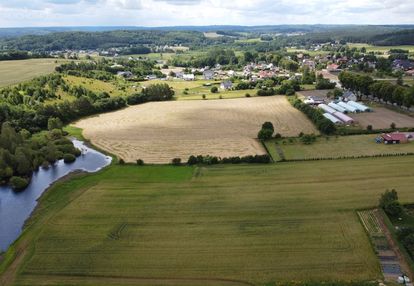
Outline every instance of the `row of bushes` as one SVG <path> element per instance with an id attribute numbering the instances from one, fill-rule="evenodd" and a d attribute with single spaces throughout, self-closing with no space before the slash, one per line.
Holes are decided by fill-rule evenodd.
<path id="1" fill-rule="evenodd" d="M 344 127 L 341 127 L 337 128 L 337 134 L 343 136 L 356 135 L 371 134 L 375 134 L 388 133 L 397 131 L 402 132 L 414 132 L 414 128 L 395 128 L 375 129 L 349 129 Z"/>
<path id="2" fill-rule="evenodd" d="M 293 106 L 304 113 L 315 125 L 321 133 L 327 134 L 331 134 L 335 133 L 336 129 L 336 126 L 328 119 L 324 117 L 320 111 L 320 110 L 314 108 L 304 103 L 301 100 L 297 99 L 293 102 Z"/>
<path id="3" fill-rule="evenodd" d="M 251 163 L 255 163 L 266 164 L 271 162 L 271 159 L 269 155 L 265 154 L 266 155 L 253 155 L 243 156 L 225 157 L 223 158 L 209 155 L 205 156 L 200 155 L 196 156 L 192 155 L 189 158 L 187 162 L 188 165 L 194 165 L 201 164 L 205 165 L 224 164 L 230 164 Z M 175 165 L 173 161 L 172 164 Z"/>

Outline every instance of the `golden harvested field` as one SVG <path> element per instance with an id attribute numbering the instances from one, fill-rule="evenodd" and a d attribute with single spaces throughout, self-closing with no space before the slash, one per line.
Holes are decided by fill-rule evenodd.
<path id="1" fill-rule="evenodd" d="M 0 87 L 16 84 L 25 81 L 27 81 L 37 76 L 45 75 L 53 72 L 56 66 L 66 61 L 62 59 L 54 59 L 49 58 L 45 59 L 38 59 L 20 60 L 4 61 L 0 61 Z"/>
<path id="2" fill-rule="evenodd" d="M 259 142 L 255 139 L 262 123 L 268 121 L 273 123 L 277 132 L 285 136 L 297 136 L 300 132 L 309 133 L 318 133 L 310 121 L 300 112 L 292 107 L 285 97 L 279 96 L 271 97 L 241 98 L 243 99 L 158 102 L 149 103 L 130 107 L 126 109 L 82 120 L 76 123 L 76 127 L 84 129 L 83 135 L 94 144 L 118 156 L 128 162 L 134 162 L 138 159 L 142 159 L 147 163 L 168 163 L 173 158 L 178 157 L 186 160 L 191 155 L 211 155 L 223 157 L 265 154 L 265 150 Z"/>
<path id="3" fill-rule="evenodd" d="M 393 111 L 383 107 L 377 107 L 373 109 L 373 112 L 355 114 L 349 115 L 359 123 L 359 125 L 365 128 L 369 125 L 372 125 L 374 129 L 381 129 L 390 128 L 391 123 L 395 123 L 397 127 L 414 127 L 414 118 L 404 114 Z"/>

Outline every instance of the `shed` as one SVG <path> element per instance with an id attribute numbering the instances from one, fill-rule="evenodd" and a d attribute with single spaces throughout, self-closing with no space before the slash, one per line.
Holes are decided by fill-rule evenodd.
<path id="1" fill-rule="evenodd" d="M 328 113 L 324 113 L 323 116 L 328 119 L 335 124 L 342 124 L 343 122 L 339 119 L 332 115 Z"/>
<path id="2" fill-rule="evenodd" d="M 328 106 L 329 106 L 337 111 L 344 113 L 348 113 L 348 111 L 344 108 L 333 102 L 329 103 Z"/>
<path id="3" fill-rule="evenodd" d="M 347 104 L 347 103 L 341 101 L 337 103 L 337 104 L 345 109 L 350 112 L 354 113 L 358 112 L 358 109 L 352 106 Z"/>
<path id="4" fill-rule="evenodd" d="M 336 110 L 332 108 L 325 104 L 319 104 L 318 107 L 319 108 L 323 110 L 328 113 L 332 114 L 332 113 L 336 112 Z"/>

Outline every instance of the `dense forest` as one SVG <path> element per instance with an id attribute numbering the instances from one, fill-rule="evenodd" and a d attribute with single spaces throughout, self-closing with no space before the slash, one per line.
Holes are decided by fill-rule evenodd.
<path id="1" fill-rule="evenodd" d="M 264 52 L 264 51 L 277 50 L 288 45 L 305 45 L 338 41 L 347 42 L 362 42 L 377 45 L 395 45 L 414 44 L 414 31 L 413 26 L 361 26 L 297 25 L 268 26 L 250 27 L 227 26 L 209 27 L 213 30 L 201 27 L 177 27 L 150 29 L 143 30 L 139 28 L 127 27 L 123 30 L 120 28 L 108 31 L 96 31 L 92 29 L 84 31 L 73 31 L 55 32 L 51 30 L 45 33 L 25 35 L 18 37 L 0 37 L 0 50 L 12 50 L 29 51 L 38 53 L 67 50 L 78 50 L 120 48 L 126 48 L 125 53 L 136 51 L 140 53 L 148 53 L 151 46 L 178 45 L 188 46 L 192 48 L 200 48 L 219 45 L 230 48 L 249 48 Z M 203 31 L 216 31 L 222 37 L 209 38 L 204 36 Z M 237 41 L 244 38 L 262 38 L 261 42 Z"/>
<path id="2" fill-rule="evenodd" d="M 188 31 L 134 31 L 124 30 L 122 31 L 94 32 L 69 32 L 53 33 L 45 35 L 30 35 L 14 38 L 4 39 L 0 40 L 0 50 L 14 49 L 17 50 L 41 52 L 48 51 L 59 51 L 68 49 L 75 50 L 100 49 L 106 49 L 110 48 L 149 45 L 159 46 L 166 45 L 176 45 L 193 46 L 210 45 L 229 41 L 229 39 L 224 37 L 215 39 L 209 39 L 204 37 L 203 33 Z"/>

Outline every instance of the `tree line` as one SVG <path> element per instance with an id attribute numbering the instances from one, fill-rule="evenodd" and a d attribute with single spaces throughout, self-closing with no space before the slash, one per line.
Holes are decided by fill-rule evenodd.
<path id="1" fill-rule="evenodd" d="M 42 167 L 47 168 L 50 164 L 54 164 L 57 160 L 65 158 L 65 162 L 73 162 L 77 156 L 81 154 L 79 150 L 75 148 L 72 142 L 63 136 L 64 135 L 61 129 L 62 125 L 59 119 L 53 118 L 49 118 L 49 131 L 34 135 L 25 129 L 21 129 L 18 133 L 10 123 L 6 122 L 1 125 L 0 136 L 0 184 L 9 183 L 14 189 L 19 190 L 24 189 L 29 184 L 32 173 Z"/>
<path id="2" fill-rule="evenodd" d="M 367 75 L 361 75 L 356 73 L 348 72 L 341 72 L 339 75 L 339 79 L 343 87 L 350 90 L 356 94 L 360 100 L 363 96 L 372 96 L 385 101 L 409 108 L 414 105 L 414 87 L 410 87 L 399 84 L 395 84 L 389 81 L 382 80 L 380 81 L 376 81 L 371 77 Z"/>

